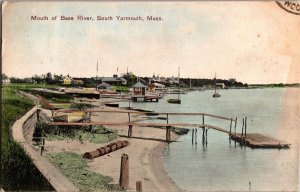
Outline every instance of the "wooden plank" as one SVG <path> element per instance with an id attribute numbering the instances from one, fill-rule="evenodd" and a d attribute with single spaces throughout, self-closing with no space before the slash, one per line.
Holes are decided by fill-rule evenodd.
<path id="1" fill-rule="evenodd" d="M 284 141 L 274 138 L 266 136 L 256 133 L 248 133 L 246 137 L 242 136 L 239 135 L 241 134 L 233 135 L 235 134 L 230 134 L 231 139 L 232 139 L 238 142 L 246 142 L 246 145 L 255 148 L 289 148 L 290 144 Z"/>
<path id="2" fill-rule="evenodd" d="M 180 128 L 181 127 L 186 127 L 193 128 L 198 127 L 200 128 L 205 127 L 226 133 L 228 133 L 230 132 L 222 128 L 211 125 L 196 124 L 184 123 L 174 123 L 170 124 L 162 123 L 138 123 L 122 122 L 118 123 L 114 122 L 53 122 L 52 125 L 61 126 L 82 126 L 97 125 L 101 125 L 120 126 L 130 126 L 149 127 L 164 127 L 171 126 Z"/>
<path id="3" fill-rule="evenodd" d="M 146 114 L 144 115 L 150 114 L 167 115 L 167 114 L 171 115 L 186 116 L 196 116 L 205 115 L 205 116 L 217 118 L 225 120 L 231 121 L 231 118 L 220 116 L 204 113 L 169 113 L 151 112 L 145 112 L 133 111 L 127 110 L 121 111 L 103 110 L 85 110 L 85 112 L 93 112 L 110 113 L 124 113 L 141 114 Z M 233 122 L 236 122 L 234 121 L 236 120 L 232 119 Z"/>

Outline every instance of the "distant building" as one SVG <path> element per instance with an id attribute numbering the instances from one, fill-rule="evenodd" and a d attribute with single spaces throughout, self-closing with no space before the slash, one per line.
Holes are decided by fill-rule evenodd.
<path id="1" fill-rule="evenodd" d="M 98 79 L 101 80 L 102 83 L 106 83 L 112 85 L 127 85 L 127 81 L 126 79 L 122 77 L 118 77 L 117 75 L 113 75 L 113 77 L 102 77 Z"/>
<path id="2" fill-rule="evenodd" d="M 147 86 L 146 86 L 140 82 L 136 83 L 133 87 L 133 96 L 145 96 L 146 94 L 146 92 Z"/>
<path id="3" fill-rule="evenodd" d="M 98 89 L 111 89 L 112 86 L 107 83 L 104 82 L 102 83 L 99 85 L 98 84 Z"/>
<path id="4" fill-rule="evenodd" d="M 163 90 L 165 87 L 165 85 L 158 83 L 152 83 L 148 85 L 148 90 L 151 92 L 155 92 L 157 90 Z"/>
<path id="5" fill-rule="evenodd" d="M 72 80 L 74 80 L 68 76 L 63 79 L 63 83 L 64 85 L 68 85 L 72 84 Z"/>
<path id="6" fill-rule="evenodd" d="M 225 88 L 225 84 L 223 83 L 216 83 L 216 87 L 218 87 L 224 89 Z"/>

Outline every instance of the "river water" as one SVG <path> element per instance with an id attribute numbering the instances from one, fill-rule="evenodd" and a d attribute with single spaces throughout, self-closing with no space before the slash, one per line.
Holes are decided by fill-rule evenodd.
<path id="1" fill-rule="evenodd" d="M 167 95 L 157 103 L 145 103 L 141 102 L 131 103 L 131 107 L 157 111 L 158 112 L 200 112 L 229 117 L 238 118 L 237 128 L 237 132 L 241 132 L 242 122 L 242 118 L 247 117 L 247 133 L 258 133 L 284 140 L 292 144 L 290 149 L 252 149 L 248 147 L 243 147 L 233 141 L 230 141 L 227 134 L 213 130 L 208 130 L 208 143 L 203 145 L 202 142 L 202 129 L 198 129 L 197 145 L 192 145 L 191 136 L 191 132 L 179 138 L 177 142 L 174 142 L 165 148 L 164 154 L 165 166 L 170 176 L 181 189 L 191 191 L 296 191 L 298 187 L 298 141 L 297 143 L 299 116 L 292 118 L 298 110 L 298 97 L 285 98 L 288 89 L 284 88 L 278 89 L 231 89 L 218 91 L 223 96 L 219 98 L 212 98 L 213 91 L 196 91 L 181 95 L 182 105 L 166 103 L 168 98 L 177 98 L 177 95 Z M 194 116 L 169 116 L 169 123 L 176 122 L 197 123 L 202 124 L 202 117 Z M 213 118 L 205 117 L 205 123 L 218 126 L 229 130 L 230 125 L 230 121 L 218 120 Z M 300 95 L 300 89 L 289 88 L 293 94 Z M 123 106 L 128 106 L 128 103 L 122 103 Z M 165 122 L 162 120 L 154 120 L 156 121 Z"/>

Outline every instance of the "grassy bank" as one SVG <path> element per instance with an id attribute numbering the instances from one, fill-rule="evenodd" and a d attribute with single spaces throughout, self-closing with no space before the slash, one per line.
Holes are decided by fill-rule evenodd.
<path id="1" fill-rule="evenodd" d="M 51 125 L 48 125 L 44 123 L 41 122 L 37 124 L 36 132 L 38 132 L 35 134 L 42 134 L 49 140 L 72 140 L 87 141 L 95 143 L 106 143 L 117 138 L 118 136 L 116 131 L 110 130 L 102 126 L 93 126 L 91 130 L 89 127 L 79 126 L 65 126 L 67 127 L 61 126 L 59 127 Z"/>
<path id="2" fill-rule="evenodd" d="M 52 188 L 48 182 L 34 165 L 31 159 L 21 147 L 13 139 L 11 135 L 11 127 L 15 121 L 21 117 L 29 110 L 33 107 L 33 103 L 30 100 L 23 97 L 18 94 L 18 90 L 20 89 L 20 86 L 2 86 L 2 115 L 1 130 L 2 134 L 1 147 L 1 167 L 0 184 L 3 189 L 11 191 L 14 190 L 52 190 Z"/>
<path id="3" fill-rule="evenodd" d="M 112 178 L 90 171 L 85 160 L 83 159 L 81 155 L 69 152 L 62 152 L 60 153 L 52 153 L 47 155 L 48 160 L 53 163 L 57 167 L 58 167 L 63 174 L 76 186 L 82 191 L 122 191 L 117 185 L 112 185 L 108 184 L 112 181 Z"/>

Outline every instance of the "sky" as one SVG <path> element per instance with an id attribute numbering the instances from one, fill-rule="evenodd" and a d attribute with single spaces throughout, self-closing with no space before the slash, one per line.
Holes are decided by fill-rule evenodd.
<path id="1" fill-rule="evenodd" d="M 125 73 L 127 69 L 140 76 L 152 76 L 153 74 L 163 76 L 177 76 L 180 66 L 180 77 L 187 78 L 214 78 L 216 72 L 217 78 L 224 79 L 235 78 L 239 81 L 246 83 L 289 83 L 300 82 L 299 74 L 300 54 L 300 40 L 300 21 L 299 16 L 288 13 L 272 1 L 264 2 L 227 2 L 223 1 L 211 2 L 80 2 L 32 2 L 7 2 L 3 4 L 3 33 L 2 72 L 9 76 L 20 77 L 29 77 L 47 73 L 69 75 L 73 77 L 89 77 L 96 76 L 97 61 L 99 67 L 98 76 L 111 76 L 116 73 Z M 141 16 L 145 21 L 118 21 L 116 16 Z M 79 15 L 93 17 L 94 21 L 79 21 L 75 19 Z M 113 21 L 97 21 L 96 16 L 113 16 Z M 47 16 L 49 20 L 31 20 L 31 16 Z M 162 21 L 147 21 L 147 16 L 162 17 Z M 61 16 L 74 17 L 75 21 L 67 21 L 59 20 Z M 52 20 L 53 16 L 57 16 L 57 20 Z"/>

